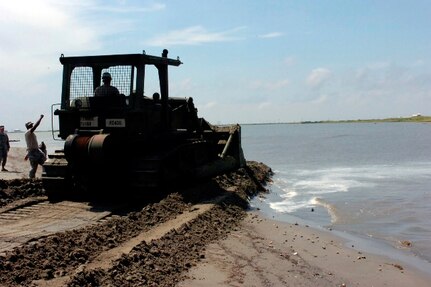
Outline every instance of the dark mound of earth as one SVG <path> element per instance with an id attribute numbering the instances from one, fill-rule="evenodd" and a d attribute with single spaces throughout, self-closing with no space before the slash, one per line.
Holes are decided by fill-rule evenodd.
<path id="1" fill-rule="evenodd" d="M 187 271 L 203 258 L 205 247 L 210 243 L 223 238 L 232 230 L 236 228 L 245 216 L 249 198 L 260 192 L 265 191 L 264 184 L 269 181 L 272 173 L 270 168 L 261 163 L 249 161 L 246 167 L 225 175 L 217 177 L 207 182 L 197 184 L 191 188 L 174 191 L 159 202 L 142 204 L 142 208 L 131 211 L 123 216 L 111 218 L 105 222 L 79 229 L 59 233 L 27 243 L 0 257 L 0 285 L 5 286 L 174 286 L 183 279 Z M 116 247 L 144 231 L 150 230 L 160 223 L 172 219 L 190 209 L 193 205 L 216 197 L 221 199 L 208 211 L 198 216 L 178 229 L 173 229 L 159 239 L 148 242 L 144 241 L 137 245 L 128 253 L 113 261 L 108 269 L 97 268 L 93 270 L 86 270 L 82 267 L 102 253 Z M 0 204 L 5 205 L 21 198 L 45 195 L 40 181 L 16 180 L 14 181 L 0 181 Z M 62 283 L 55 283 L 55 278 L 68 278 Z M 45 281 L 45 285 L 39 283 Z"/>

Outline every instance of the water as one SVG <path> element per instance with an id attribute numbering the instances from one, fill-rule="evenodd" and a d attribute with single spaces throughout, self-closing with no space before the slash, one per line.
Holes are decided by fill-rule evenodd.
<path id="1" fill-rule="evenodd" d="M 46 145 L 47 147 L 48 153 L 52 153 L 57 149 L 63 149 L 64 145 L 64 140 L 59 140 L 58 136 L 54 139 L 51 131 L 40 131 L 36 130 L 35 133 L 37 137 L 39 144 L 43 141 Z M 21 147 L 26 148 L 25 136 L 25 132 L 9 132 L 8 135 L 11 142 L 10 144 L 12 148 L 15 147 Z"/>
<path id="2" fill-rule="evenodd" d="M 242 141 L 246 159 L 264 162 L 272 168 L 275 173 L 273 181 L 269 186 L 270 192 L 265 200 L 257 199 L 252 204 L 262 209 L 265 213 L 278 219 L 289 221 L 300 219 L 320 227 L 337 231 L 342 234 L 360 239 L 368 240 L 368 247 L 377 246 L 376 250 L 386 250 L 387 254 L 412 262 L 411 258 L 416 258 L 416 264 L 430 273 L 431 267 L 431 217 L 431 124 L 405 123 L 380 123 L 376 124 L 311 124 L 307 125 L 285 124 L 263 125 L 244 125 L 242 129 Z M 411 247 L 403 249 L 402 241 L 411 242 Z M 379 243 L 388 247 L 382 249 Z"/>

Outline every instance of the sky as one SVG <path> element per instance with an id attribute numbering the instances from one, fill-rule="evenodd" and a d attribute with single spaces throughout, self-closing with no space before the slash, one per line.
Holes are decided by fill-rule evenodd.
<path id="1" fill-rule="evenodd" d="M 177 1 L 135 0 L 102 1 L 96 0 L 0 0 L 0 124 L 4 124 L 7 130 L 24 129 L 24 122 L 37 120 L 40 114 L 46 115 L 40 129 L 51 129 L 51 105 L 61 101 L 62 66 L 59 61 L 60 55 L 73 56 L 133 53 L 160 55 L 165 48 L 169 50 L 169 57 L 181 59 L 183 65 L 170 68 L 170 95 L 177 97 L 193 97 L 199 115 L 213 124 L 283 122 L 400 117 L 414 114 L 431 115 L 431 1 L 409 0 L 292 1 L 288 0 L 185 0 Z"/>

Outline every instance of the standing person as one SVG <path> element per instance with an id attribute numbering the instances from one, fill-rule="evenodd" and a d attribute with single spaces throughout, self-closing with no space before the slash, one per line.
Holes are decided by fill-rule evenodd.
<path id="1" fill-rule="evenodd" d="M 41 115 L 39 119 L 33 124 L 32 122 L 28 122 L 24 125 L 27 129 L 27 132 L 25 133 L 25 137 L 27 148 L 27 154 L 25 158 L 26 160 L 29 159 L 31 167 L 29 174 L 29 176 L 32 180 L 35 176 L 39 164 L 42 166 L 46 159 L 46 155 L 40 150 L 35 132 L 36 129 L 39 125 L 44 115 Z"/>
<path id="2" fill-rule="evenodd" d="M 110 73 L 106 72 L 104 72 L 102 76 L 103 85 L 96 88 L 94 94 L 94 96 L 116 96 L 120 95 L 119 92 L 119 91 L 116 87 L 112 86 L 111 87 L 111 82 L 112 78 Z"/>
<path id="3" fill-rule="evenodd" d="M 10 147 L 8 135 L 5 133 L 3 125 L 0 125 L 0 157 L 1 167 L 1 171 L 8 171 L 5 167 L 7 160 L 7 158 Z"/>

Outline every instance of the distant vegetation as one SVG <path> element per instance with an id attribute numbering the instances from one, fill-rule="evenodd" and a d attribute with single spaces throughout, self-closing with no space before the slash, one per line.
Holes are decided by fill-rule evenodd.
<path id="1" fill-rule="evenodd" d="M 409 117 L 388 118 L 382 119 L 368 119 L 346 120 L 337 120 L 315 121 L 305 121 L 299 123 L 303 124 L 308 124 L 329 123 L 368 123 L 389 122 L 431 122 L 431 116 L 413 116 Z"/>
<path id="2" fill-rule="evenodd" d="M 284 124 L 310 124 L 333 123 L 372 123 L 395 122 L 406 122 L 419 123 L 423 122 L 424 123 L 431 122 L 431 116 L 413 115 L 415 116 L 407 117 L 390 118 L 380 119 L 368 119 L 346 120 L 334 120 L 312 121 L 290 122 L 277 122 L 255 123 L 248 123 L 246 124 L 244 123 L 240 125 L 261 125 Z"/>

